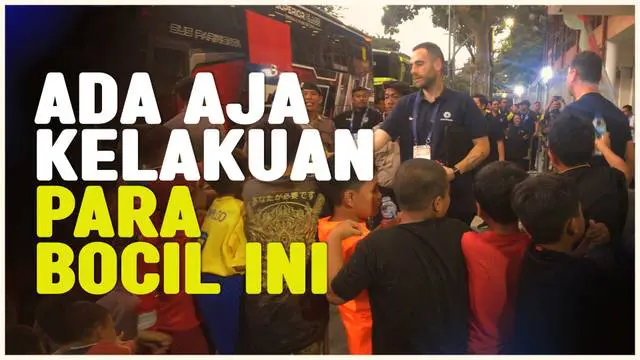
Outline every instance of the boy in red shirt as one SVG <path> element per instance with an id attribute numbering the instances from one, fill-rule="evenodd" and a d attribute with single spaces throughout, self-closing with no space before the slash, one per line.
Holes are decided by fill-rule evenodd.
<path id="1" fill-rule="evenodd" d="M 357 222 L 361 231 L 360 235 L 348 237 L 342 241 L 342 261 L 347 262 L 355 250 L 357 243 L 365 237 L 369 232 L 365 221 L 376 214 L 381 202 L 381 195 L 374 180 L 370 181 L 359 181 L 353 169 L 349 181 L 336 181 L 332 172 L 332 180 L 324 182 L 318 182 L 321 190 L 332 206 L 332 215 L 318 220 L 318 237 L 320 241 L 327 241 L 330 233 L 337 226 L 346 220 L 351 220 Z M 343 304 L 338 307 L 346 332 L 349 354 L 367 355 L 372 353 L 371 337 L 372 333 L 372 319 L 368 295 L 366 289 L 352 300 Z M 329 169 L 334 170 L 333 158 L 329 158 Z"/>
<path id="2" fill-rule="evenodd" d="M 475 177 L 474 190 L 479 215 L 490 228 L 483 233 L 469 232 L 465 233 L 462 239 L 462 248 L 467 266 L 470 302 L 469 339 L 469 352 L 475 354 L 499 354 L 506 339 L 512 331 L 514 306 L 518 276 L 523 255 L 530 242 L 529 236 L 518 228 L 518 219 L 511 206 L 510 199 L 514 186 L 527 178 L 527 173 L 516 165 L 508 162 L 494 162 L 481 169 Z"/>

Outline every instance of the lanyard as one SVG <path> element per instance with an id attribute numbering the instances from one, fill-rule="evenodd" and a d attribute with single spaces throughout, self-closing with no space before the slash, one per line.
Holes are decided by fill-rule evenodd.
<path id="1" fill-rule="evenodd" d="M 368 107 L 364 112 L 360 125 L 361 130 L 368 121 Z M 349 117 L 350 125 L 350 130 L 352 133 L 356 132 L 354 128 L 354 122 L 355 114 L 355 110 L 353 110 L 350 119 Z"/>
<path id="2" fill-rule="evenodd" d="M 421 99 L 420 92 L 417 92 L 416 94 L 412 112 L 412 131 L 413 135 L 414 145 L 418 145 L 419 142 L 417 130 L 417 126 L 419 111 L 420 101 Z M 432 136 L 435 125 L 436 117 L 437 116 L 440 104 L 439 102 L 436 102 L 435 106 L 432 112 L 430 121 L 431 125 L 429 133 L 426 140 L 426 144 L 430 146 L 431 142 Z"/>

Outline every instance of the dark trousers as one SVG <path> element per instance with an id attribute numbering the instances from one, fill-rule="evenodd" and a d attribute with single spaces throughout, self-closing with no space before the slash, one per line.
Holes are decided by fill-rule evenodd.
<path id="1" fill-rule="evenodd" d="M 223 277 L 211 274 L 203 273 L 202 278 L 203 283 L 217 283 L 221 285 L 221 290 L 220 294 L 195 295 L 195 298 L 201 315 L 208 332 L 209 340 L 214 343 L 219 354 L 235 354 L 239 338 L 240 314 L 242 295 L 244 292 L 244 276 L 240 275 Z"/>

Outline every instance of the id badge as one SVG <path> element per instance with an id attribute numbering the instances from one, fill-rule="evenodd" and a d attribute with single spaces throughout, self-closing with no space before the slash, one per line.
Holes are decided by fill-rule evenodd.
<path id="1" fill-rule="evenodd" d="M 430 145 L 415 145 L 413 148 L 413 158 L 420 158 L 424 159 L 431 160 L 431 150 Z"/>

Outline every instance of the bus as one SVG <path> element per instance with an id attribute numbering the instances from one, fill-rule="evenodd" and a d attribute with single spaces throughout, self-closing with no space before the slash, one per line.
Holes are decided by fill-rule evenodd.
<path id="1" fill-rule="evenodd" d="M 301 82 L 316 82 L 323 93 L 323 115 L 330 117 L 351 107 L 351 89 L 358 86 L 373 87 L 373 62 L 371 40 L 367 35 L 346 25 L 322 11 L 309 6 L 273 5 L 269 6 L 149 6 L 140 8 L 141 28 L 145 42 L 145 65 L 151 76 L 163 119 L 169 119 L 185 105 L 177 102 L 172 90 L 178 79 L 202 72 L 209 72 L 214 75 L 222 104 L 247 102 L 249 72 L 262 71 L 266 76 L 265 103 L 269 101 L 275 91 L 278 75 L 283 72 L 296 72 Z"/>
<path id="2" fill-rule="evenodd" d="M 394 51 L 390 51 L 377 49 L 373 49 L 373 65 L 374 83 L 376 98 L 383 97 L 384 90 L 383 90 L 382 86 L 385 82 L 392 81 L 402 81 L 410 85 L 411 85 L 413 81 L 411 75 L 411 66 L 410 57 L 406 54 Z"/>

